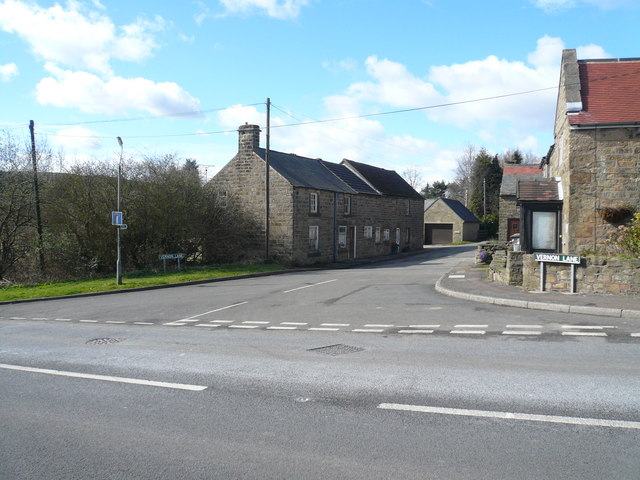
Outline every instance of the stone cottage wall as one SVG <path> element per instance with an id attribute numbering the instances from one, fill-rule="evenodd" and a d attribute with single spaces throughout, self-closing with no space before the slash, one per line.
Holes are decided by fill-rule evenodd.
<path id="1" fill-rule="evenodd" d="M 248 254 L 259 257 L 264 255 L 265 219 L 265 163 L 258 155 L 251 152 L 240 152 L 208 183 L 221 195 L 225 193 L 240 208 L 252 214 L 259 226 L 259 231 L 255 237 L 256 241 Z M 293 189 L 289 183 L 271 168 L 270 173 L 270 254 L 276 260 L 290 261 L 292 251 L 292 239 L 293 225 L 292 220 L 293 204 L 292 199 Z"/>
<path id="2" fill-rule="evenodd" d="M 299 265 L 353 260 L 353 248 L 338 248 L 338 228 L 342 226 L 347 227 L 347 235 L 351 237 L 351 227 L 355 228 L 356 237 L 355 252 L 356 259 L 391 254 L 396 238 L 396 229 L 400 228 L 400 242 L 397 251 L 411 251 L 423 248 L 423 201 L 361 194 L 353 195 L 300 188 L 296 188 L 294 194 L 294 225 L 295 247 L 292 256 L 292 262 Z M 319 251 L 310 251 L 308 247 L 309 226 L 319 226 Z M 309 213 L 308 200 L 310 192 L 318 193 L 318 214 Z M 347 196 L 351 198 L 351 214 L 344 213 L 344 203 Z M 371 237 L 364 236 L 366 226 L 371 226 Z M 380 228 L 380 241 L 376 242 L 376 228 Z M 384 240 L 384 230 L 389 230 L 389 240 Z M 407 216 L 407 202 L 409 202 L 409 213 Z M 334 201 L 336 206 L 334 213 Z M 349 238 L 348 243 L 353 241 Z"/>
<path id="3" fill-rule="evenodd" d="M 508 218 L 520 218 L 520 209 L 516 204 L 516 195 L 505 195 L 500 197 L 499 204 L 499 224 L 498 239 L 504 242 L 511 241 L 507 238 L 508 232 Z"/>
<path id="4" fill-rule="evenodd" d="M 598 257 L 584 257 L 581 265 L 576 266 L 576 293 L 588 294 L 640 295 L 640 260 L 607 259 Z M 571 269 L 570 265 L 545 263 L 545 290 L 570 292 L 570 275 Z M 533 255 L 523 255 L 523 289 L 530 291 L 539 291 L 540 281 L 540 264 L 533 259 Z"/>

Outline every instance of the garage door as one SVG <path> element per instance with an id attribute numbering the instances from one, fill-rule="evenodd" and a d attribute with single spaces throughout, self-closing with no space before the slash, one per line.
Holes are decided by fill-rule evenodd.
<path id="1" fill-rule="evenodd" d="M 425 244 L 445 244 L 453 242 L 453 224 L 425 224 Z"/>

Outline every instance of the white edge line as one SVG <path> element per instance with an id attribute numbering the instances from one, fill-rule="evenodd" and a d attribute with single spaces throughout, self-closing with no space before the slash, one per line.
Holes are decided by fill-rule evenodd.
<path id="1" fill-rule="evenodd" d="M 118 377 L 102 375 L 89 374 L 74 372 L 38 368 L 4 364 L 0 364 L 0 368 L 25 372 L 45 374 L 77 378 L 107 381 L 119 383 L 133 384 L 193 391 L 201 391 L 206 389 L 207 386 L 172 383 L 122 377 Z"/>
<path id="2" fill-rule="evenodd" d="M 640 430 L 640 422 L 630 421 L 600 419 L 532 414 L 491 411 L 471 410 L 411 405 L 387 403 L 383 403 L 377 406 L 381 409 L 425 413 L 491 418 L 514 420 L 531 421 L 602 427 L 633 429 Z"/>
<path id="3" fill-rule="evenodd" d="M 288 293 L 308 288 L 325 284 L 337 281 L 339 279 L 333 279 L 313 284 L 307 285 L 300 287 L 299 287 L 285 291 L 282 292 L 284 293 Z"/>

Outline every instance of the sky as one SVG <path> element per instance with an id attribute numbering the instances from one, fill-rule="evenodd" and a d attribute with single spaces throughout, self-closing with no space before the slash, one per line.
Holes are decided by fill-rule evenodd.
<path id="1" fill-rule="evenodd" d="M 60 158 L 54 170 L 95 159 L 116 162 L 120 154 L 119 135 L 125 162 L 169 154 L 195 159 L 208 180 L 237 153 L 237 126 L 247 123 L 260 125 L 265 143 L 267 97 L 271 102 L 270 148 L 338 163 L 345 158 L 397 171 L 418 170 L 424 182 L 454 179 L 457 160 L 469 144 L 499 154 L 516 148 L 537 158 L 545 155 L 551 145 L 562 49 L 575 47 L 579 59 L 640 57 L 640 2 L 633 0 L 399 0 L 394 2 L 382 0 L 95 0 L 56 2 L 41 0 L 0 0 L 0 128 L 19 138 L 29 138 L 28 122 L 33 119 L 38 142 L 45 142 Z"/>

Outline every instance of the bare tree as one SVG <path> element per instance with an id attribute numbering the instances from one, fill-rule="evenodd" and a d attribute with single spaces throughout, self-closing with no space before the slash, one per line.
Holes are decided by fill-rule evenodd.
<path id="1" fill-rule="evenodd" d="M 474 144 L 468 143 L 457 161 L 456 176 L 454 182 L 448 185 L 448 197 L 459 201 L 466 206 L 468 206 L 474 183 L 473 174 L 474 164 L 478 151 Z"/>
<path id="2" fill-rule="evenodd" d="M 401 173 L 401 175 L 414 190 L 419 191 L 424 182 L 423 177 L 419 169 L 415 167 L 406 167 Z"/>

